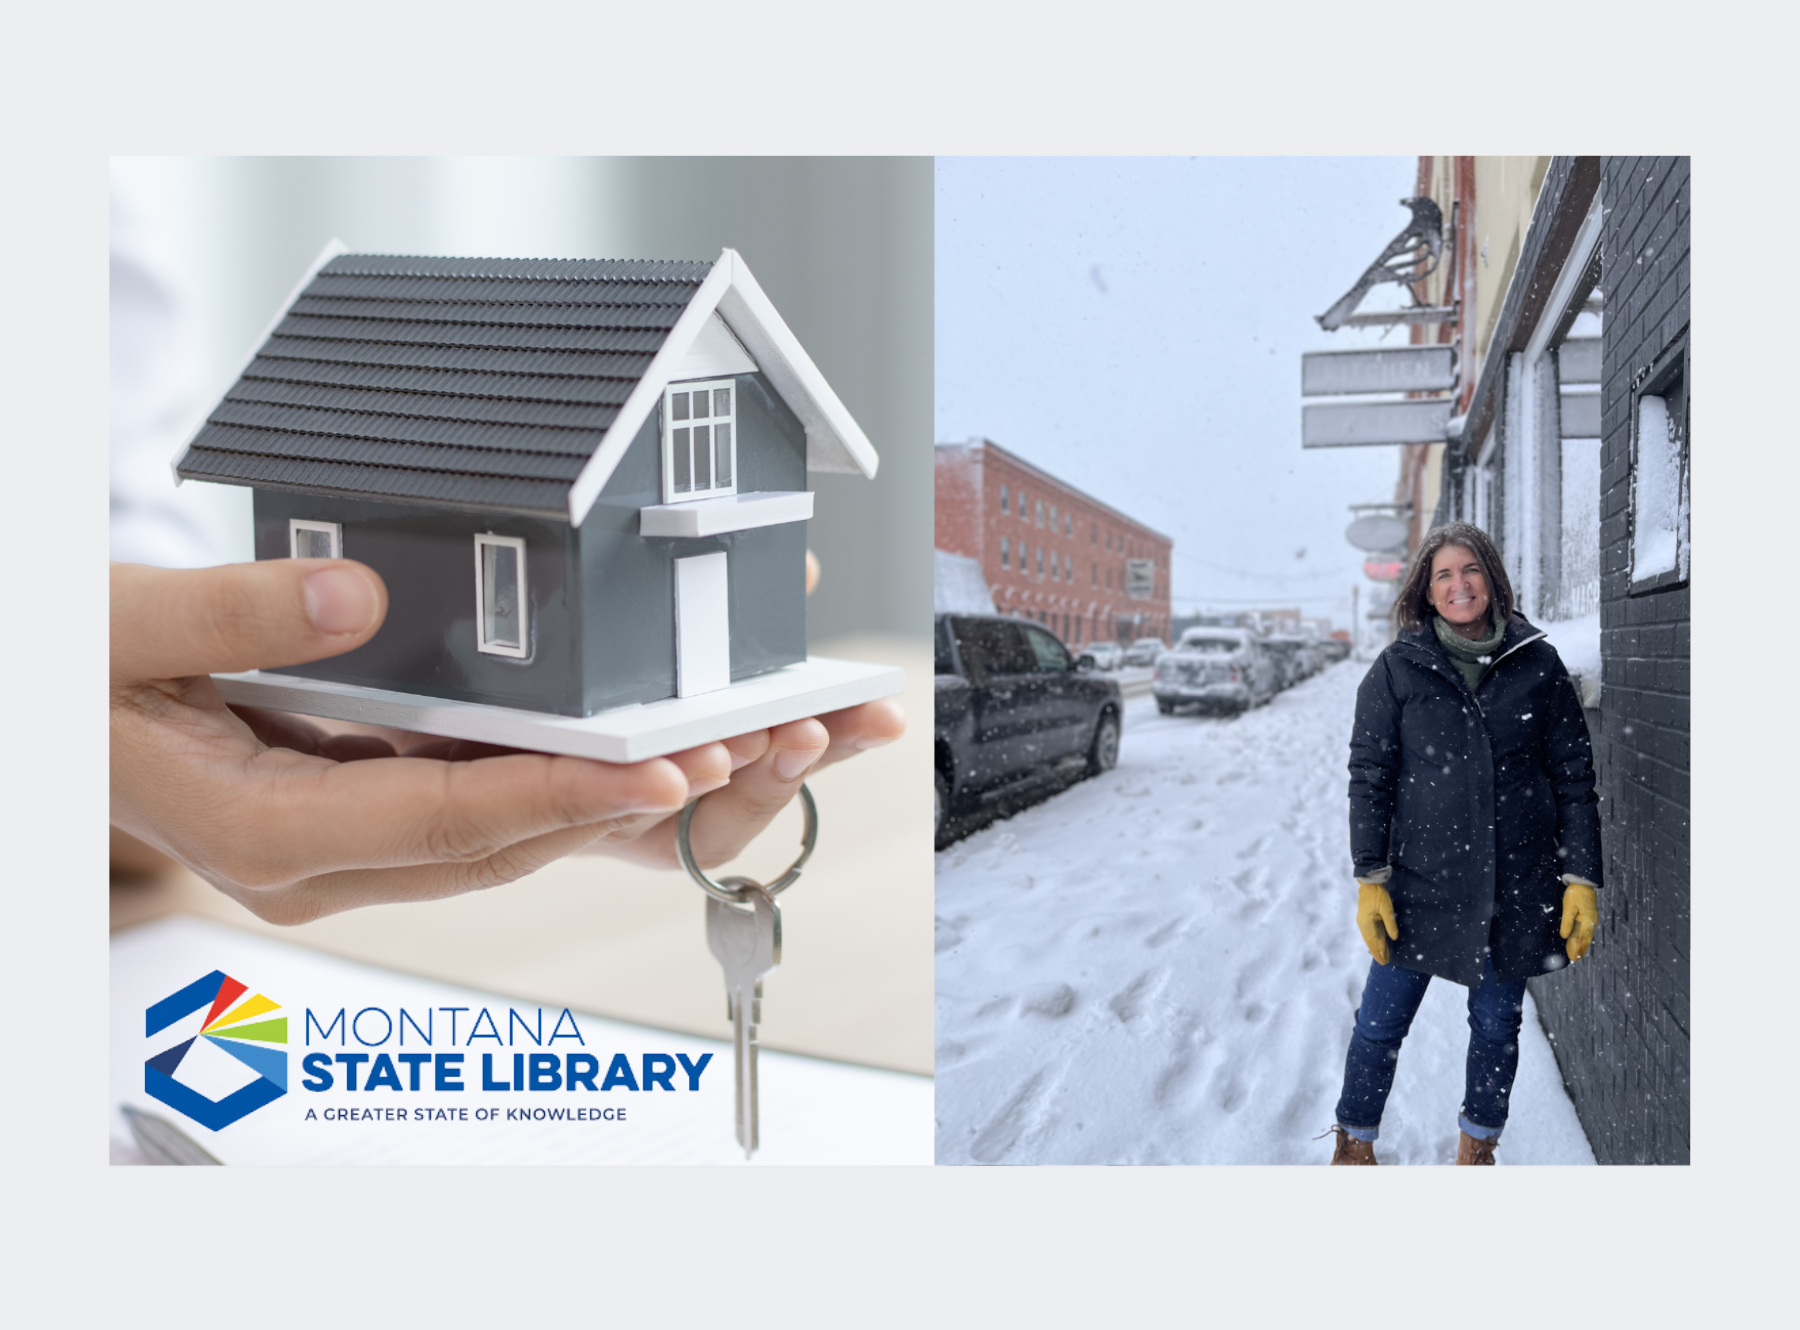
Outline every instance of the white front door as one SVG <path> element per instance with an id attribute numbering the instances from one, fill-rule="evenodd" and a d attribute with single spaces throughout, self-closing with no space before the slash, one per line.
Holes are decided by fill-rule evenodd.
<path id="1" fill-rule="evenodd" d="M 675 560 L 676 683 L 678 697 L 686 697 L 726 688 L 730 682 L 730 658 L 727 556 L 723 551 Z"/>

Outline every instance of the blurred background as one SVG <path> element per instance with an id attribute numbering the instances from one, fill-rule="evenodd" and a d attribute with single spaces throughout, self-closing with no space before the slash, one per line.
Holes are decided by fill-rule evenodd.
<path id="1" fill-rule="evenodd" d="M 334 236 L 356 251 L 506 257 L 710 259 L 734 247 L 881 455 L 877 478 L 815 474 L 817 506 L 807 537 L 824 570 L 807 610 L 813 652 L 905 665 L 910 732 L 900 742 L 829 770 L 811 782 L 821 806 L 821 842 L 803 883 L 783 897 L 786 961 L 770 982 L 762 1038 L 767 1046 L 928 1074 L 932 1064 L 931 860 L 928 821 L 932 487 L 933 176 L 930 158 L 115 158 L 111 164 L 111 557 L 181 567 L 252 558 L 250 490 L 172 481 L 169 464 L 180 442 L 231 383 L 310 263 Z M 497 890 L 429 904 L 363 909 L 291 930 L 268 927 L 187 871 L 153 861 L 112 883 L 113 928 L 176 911 L 195 912 L 346 956 L 506 994 L 703 1035 L 727 1036 L 720 974 L 704 943 L 701 892 L 684 877 L 581 856 Z M 729 870 L 769 879 L 791 860 L 801 827 L 793 807 Z"/>

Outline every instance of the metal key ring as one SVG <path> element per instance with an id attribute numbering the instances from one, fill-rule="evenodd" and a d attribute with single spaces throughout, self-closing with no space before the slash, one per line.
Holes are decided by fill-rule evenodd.
<path id="1" fill-rule="evenodd" d="M 695 882 L 711 896 L 729 905 L 743 905 L 746 892 L 743 886 L 725 886 L 709 878 L 696 861 L 690 842 L 690 825 L 699 800 L 695 800 L 684 808 L 679 818 L 676 836 L 676 846 L 681 862 Z M 801 851 L 798 857 L 782 875 L 764 887 L 771 899 L 798 880 L 817 843 L 818 817 L 815 800 L 806 784 L 802 783 L 798 792 L 804 809 L 805 821 Z M 739 879 L 727 878 L 728 883 Z"/>

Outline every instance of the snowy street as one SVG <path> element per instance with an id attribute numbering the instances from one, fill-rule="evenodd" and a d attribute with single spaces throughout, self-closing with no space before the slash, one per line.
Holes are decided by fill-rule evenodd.
<path id="1" fill-rule="evenodd" d="M 1236 719 L 1159 714 L 1151 697 L 1129 699 L 1118 767 L 951 846 L 936 857 L 936 1156 L 939 1163 L 1327 1163 L 1333 1142 L 1312 1139 L 1332 1123 L 1349 1035 L 1369 958 L 1356 929 L 1347 840 L 1347 750 L 1354 695 L 1368 664 L 1347 660 Z M 1381 1164 L 1450 1164 L 1455 1156 L 1466 1044 L 1466 989 L 1435 980 L 1408 1037 L 1376 1150 Z M 1496 1156 L 1500 1165 L 1594 1163 L 1529 996 L 1511 1118 Z"/>

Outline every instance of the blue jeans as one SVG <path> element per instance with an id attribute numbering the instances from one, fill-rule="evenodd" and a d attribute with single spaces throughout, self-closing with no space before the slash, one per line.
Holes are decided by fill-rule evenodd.
<path id="1" fill-rule="evenodd" d="M 1400 1048 L 1432 977 L 1428 975 L 1372 961 L 1348 1050 L 1342 1095 L 1336 1109 L 1337 1124 L 1359 1140 L 1374 1142 L 1392 1084 Z M 1497 1140 L 1508 1116 L 1509 1097 L 1517 1070 L 1525 981 L 1498 981 L 1489 958 L 1482 983 L 1468 994 L 1470 1037 L 1466 1061 L 1465 1095 L 1459 1120 L 1462 1130 L 1474 1137 Z"/>

